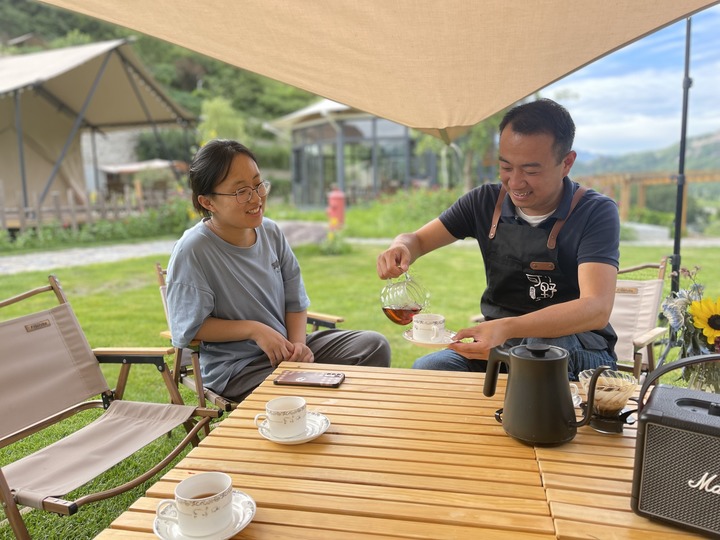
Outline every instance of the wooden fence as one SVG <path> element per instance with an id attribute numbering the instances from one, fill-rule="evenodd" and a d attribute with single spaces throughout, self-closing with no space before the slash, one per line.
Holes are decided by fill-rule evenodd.
<path id="1" fill-rule="evenodd" d="M 125 187 L 124 192 L 101 193 L 82 204 L 76 203 L 73 193 L 70 189 L 62 202 L 59 192 L 52 192 L 43 205 L 38 201 L 35 205 L 24 207 L 20 204 L 14 207 L 9 205 L 0 182 L 0 230 L 23 230 L 44 225 L 54 225 L 71 228 L 75 231 L 83 224 L 89 224 L 99 221 L 113 221 L 143 214 L 147 210 L 161 207 L 168 199 L 168 192 L 164 190 L 144 190 L 139 194 L 129 186 Z"/>

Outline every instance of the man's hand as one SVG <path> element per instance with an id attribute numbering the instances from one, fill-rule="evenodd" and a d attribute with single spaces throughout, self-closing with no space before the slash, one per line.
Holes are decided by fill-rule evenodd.
<path id="1" fill-rule="evenodd" d="M 507 334 L 507 321 L 502 319 L 482 322 L 478 326 L 459 330 L 454 337 L 455 342 L 449 345 L 448 348 L 456 352 L 469 359 L 487 359 L 491 349 L 503 344 L 509 337 Z"/>
<path id="2" fill-rule="evenodd" d="M 380 254 L 377 259 L 377 270 L 378 276 L 382 279 L 394 278 L 398 277 L 408 270 L 410 263 L 411 257 L 409 249 L 405 245 L 399 244 L 395 244 Z"/>

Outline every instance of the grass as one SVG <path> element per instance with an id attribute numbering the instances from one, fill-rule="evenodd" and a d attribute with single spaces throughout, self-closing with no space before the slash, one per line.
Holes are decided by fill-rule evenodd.
<path id="1" fill-rule="evenodd" d="M 58 277 L 92 346 L 163 346 L 167 343 L 158 335 L 166 325 L 154 271 L 154 262 L 168 263 L 168 255 L 160 255 L 104 264 L 52 270 Z M 295 249 L 312 303 L 312 310 L 342 315 L 347 319 L 342 328 L 375 330 L 388 337 L 393 351 L 392 367 L 410 367 L 415 358 L 426 352 L 402 339 L 403 328 L 392 324 L 380 310 L 379 294 L 384 284 L 375 273 L 375 261 L 378 253 L 385 247 L 385 243 L 376 245 L 354 244 L 351 252 L 340 256 L 323 255 L 318 246 L 306 245 Z M 476 243 L 462 242 L 426 256 L 413 265 L 413 274 L 431 293 L 431 309 L 446 315 L 448 329 L 459 329 L 469 324 L 469 317 L 479 311 L 479 299 L 485 283 L 482 261 Z M 149 484 L 110 500 L 92 504 L 74 516 L 61 518 L 45 512 L 32 511 L 25 517 L 33 538 L 92 538 L 148 489 Z M 176 430 L 171 438 L 161 438 L 132 460 L 107 472 L 88 487 L 96 489 L 100 485 L 116 485 L 152 462 L 182 436 L 182 429 Z M 708 297 L 720 297 L 720 251 L 716 248 L 683 248 L 683 267 L 702 266 L 699 278 L 705 285 Z M 168 398 L 160 377 L 149 367 L 133 367 L 126 395 L 127 399 L 165 402 Z M 33 272 L 4 276 L 0 282 L 0 299 L 44 284 L 49 272 Z M 73 429 L 77 423 L 54 431 L 51 439 L 45 435 L 13 445 L 0 453 L 0 467 Z M 621 266 L 627 266 L 648 261 L 655 261 L 670 251 L 666 247 L 621 247 Z M 11 307 L 2 309 L 0 316 L 3 320 L 19 315 L 19 311 Z M 104 366 L 106 376 L 111 383 L 118 376 L 115 368 Z M 0 526 L 0 539 L 13 538 L 9 526 Z M 194 398 L 182 387 L 184 397 L 190 402 Z"/>

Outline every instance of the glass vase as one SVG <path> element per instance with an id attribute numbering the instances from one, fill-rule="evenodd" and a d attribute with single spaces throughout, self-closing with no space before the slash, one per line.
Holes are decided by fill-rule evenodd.
<path id="1" fill-rule="evenodd" d="M 691 371 L 687 379 L 689 389 L 720 394 L 720 362 L 707 362 L 709 363 L 700 364 L 690 367 Z"/>

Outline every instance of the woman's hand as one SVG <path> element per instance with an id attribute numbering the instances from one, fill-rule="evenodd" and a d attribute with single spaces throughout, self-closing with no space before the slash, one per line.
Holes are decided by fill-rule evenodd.
<path id="1" fill-rule="evenodd" d="M 290 358 L 286 358 L 285 361 L 302 362 L 306 363 L 310 363 L 314 362 L 314 354 L 306 344 L 305 342 L 292 343 L 293 349 L 292 356 L 291 354 Z"/>
<path id="2" fill-rule="evenodd" d="M 272 366 L 277 367 L 283 361 L 288 360 L 292 357 L 295 346 L 281 334 L 267 326 L 263 325 L 262 329 L 258 330 L 256 334 L 253 338 L 259 346 L 268 357 Z"/>

